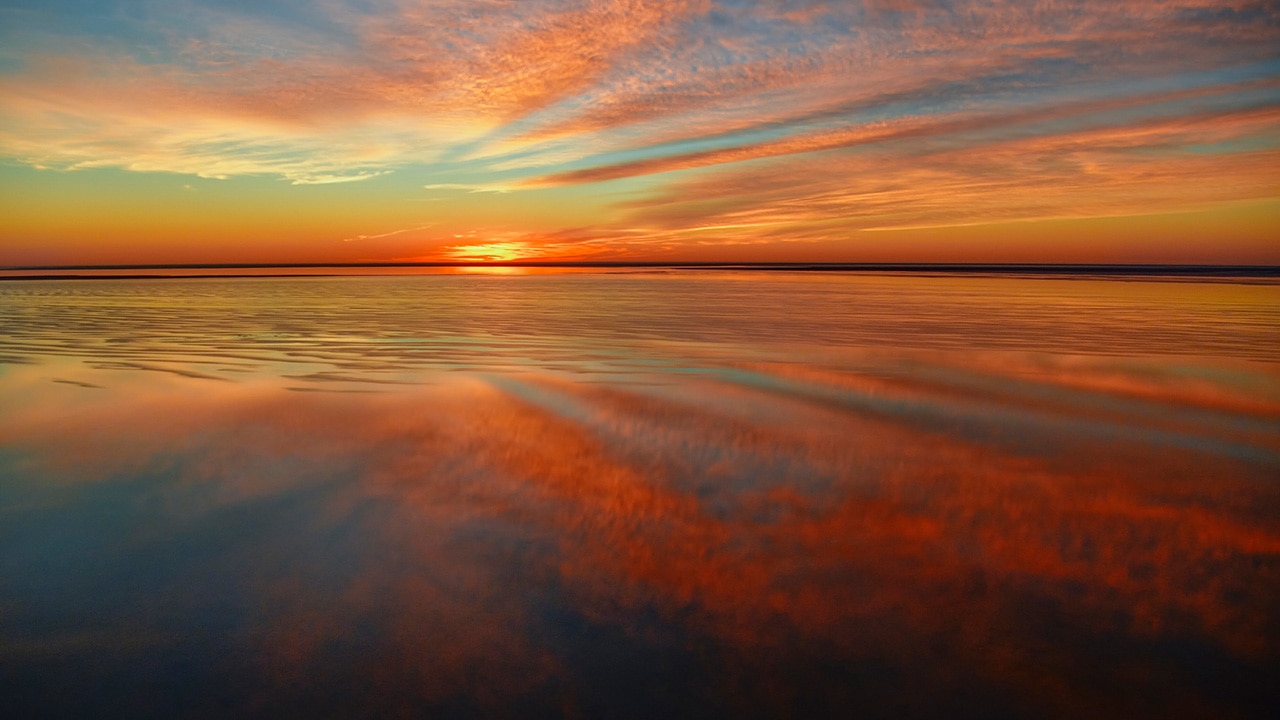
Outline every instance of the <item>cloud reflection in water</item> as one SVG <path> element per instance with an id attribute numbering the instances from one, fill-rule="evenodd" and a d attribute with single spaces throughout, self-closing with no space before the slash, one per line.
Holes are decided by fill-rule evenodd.
<path id="1" fill-rule="evenodd" d="M 1274 699 L 1278 651 L 1280 387 L 1255 323 L 1275 316 L 1274 289 L 1194 286 L 1169 335 L 1202 333 L 1194 356 L 1157 345 L 1147 357 L 1128 354 L 1119 318 L 1173 288 L 1071 285 L 1071 280 L 902 285 L 892 279 L 768 281 L 758 317 L 705 325 L 676 312 L 689 293 L 701 292 L 712 316 L 748 290 L 727 279 L 674 282 L 674 299 L 652 306 L 661 278 L 546 279 L 374 279 L 152 284 L 39 285 L 68 292 L 5 300 L 30 322 L 4 336 L 0 399 L 0 639 L 0 683 L 18 711 L 277 714 L 689 716 L 703 714 L 798 716 L 852 709 L 873 716 L 1176 716 L 1260 714 Z M 1090 296 L 1098 354 L 1073 353 L 1071 333 L 1051 334 L 1061 306 L 1021 320 L 1025 343 L 1018 348 L 979 316 L 968 353 L 937 306 L 938 330 L 866 340 L 891 331 L 874 316 L 940 291 L 998 308 L 1038 285 L 1056 283 L 1068 303 Z M 613 311 L 554 320 L 610 281 L 630 290 L 604 301 Z M 803 315 L 820 328 L 789 328 L 782 298 L 773 291 L 829 302 Z M 836 300 L 875 299 L 866 323 Z M 1195 324 L 1218 313 L 1218 337 Z"/>

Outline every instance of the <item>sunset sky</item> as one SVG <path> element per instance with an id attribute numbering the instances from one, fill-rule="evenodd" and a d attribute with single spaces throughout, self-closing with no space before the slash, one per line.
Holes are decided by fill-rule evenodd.
<path id="1" fill-rule="evenodd" d="M 0 0 L 0 265 L 128 263 L 564 260 L 1164 262 L 1280 263 L 1280 5 L 1272 0 L 841 0 Z"/>

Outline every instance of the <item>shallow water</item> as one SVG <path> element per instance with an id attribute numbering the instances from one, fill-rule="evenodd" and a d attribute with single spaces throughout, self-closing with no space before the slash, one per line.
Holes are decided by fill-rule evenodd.
<path id="1" fill-rule="evenodd" d="M 860 715 L 870 717 L 1264 717 L 1280 696 L 1280 284 L 1265 281 L 680 272 L 0 282 L 0 711 L 9 716 L 371 715 L 656 717 Z"/>

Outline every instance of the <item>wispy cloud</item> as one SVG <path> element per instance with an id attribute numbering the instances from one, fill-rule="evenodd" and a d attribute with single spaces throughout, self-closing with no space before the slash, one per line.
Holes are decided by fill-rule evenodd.
<path id="1" fill-rule="evenodd" d="M 970 144 L 946 141 L 915 145 L 908 162 L 901 162 L 901 150 L 890 146 L 863 153 L 849 150 L 786 158 L 676 180 L 649 196 L 632 202 L 633 222 L 670 230 L 705 224 L 785 223 L 788 236 L 804 235 L 800 225 L 819 231 L 970 224 L 1005 220 L 1109 216 L 1188 209 L 1224 201 L 1274 197 L 1277 191 L 1280 144 L 1269 140 L 1268 130 L 1280 122 L 1280 107 L 1149 120 L 1140 124 L 1102 126 L 1049 135 L 1030 135 Z M 1221 142 L 1227 139 L 1252 138 L 1234 152 L 1196 152 L 1188 144 Z"/>
<path id="2" fill-rule="evenodd" d="M 357 235 L 343 239 L 343 242 L 350 242 L 379 239 L 401 235 L 408 233 L 417 232 L 433 228 L 436 224 L 428 224 L 415 227 L 399 229 L 382 233 L 372 234 L 363 234 Z"/>
<path id="3" fill-rule="evenodd" d="M 502 185 L 480 184 L 456 183 L 436 183 L 424 185 L 424 189 L 433 190 L 452 190 L 463 191 L 471 193 L 504 193 L 511 192 L 512 188 Z"/>

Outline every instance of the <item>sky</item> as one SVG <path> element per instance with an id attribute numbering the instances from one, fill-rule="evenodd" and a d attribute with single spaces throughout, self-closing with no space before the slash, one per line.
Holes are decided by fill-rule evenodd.
<path id="1" fill-rule="evenodd" d="M 1275 0 L 668 0 L 0 0 L 0 265 L 174 263 L 424 261 L 1166 262 L 1280 264 L 1280 3 Z"/>

